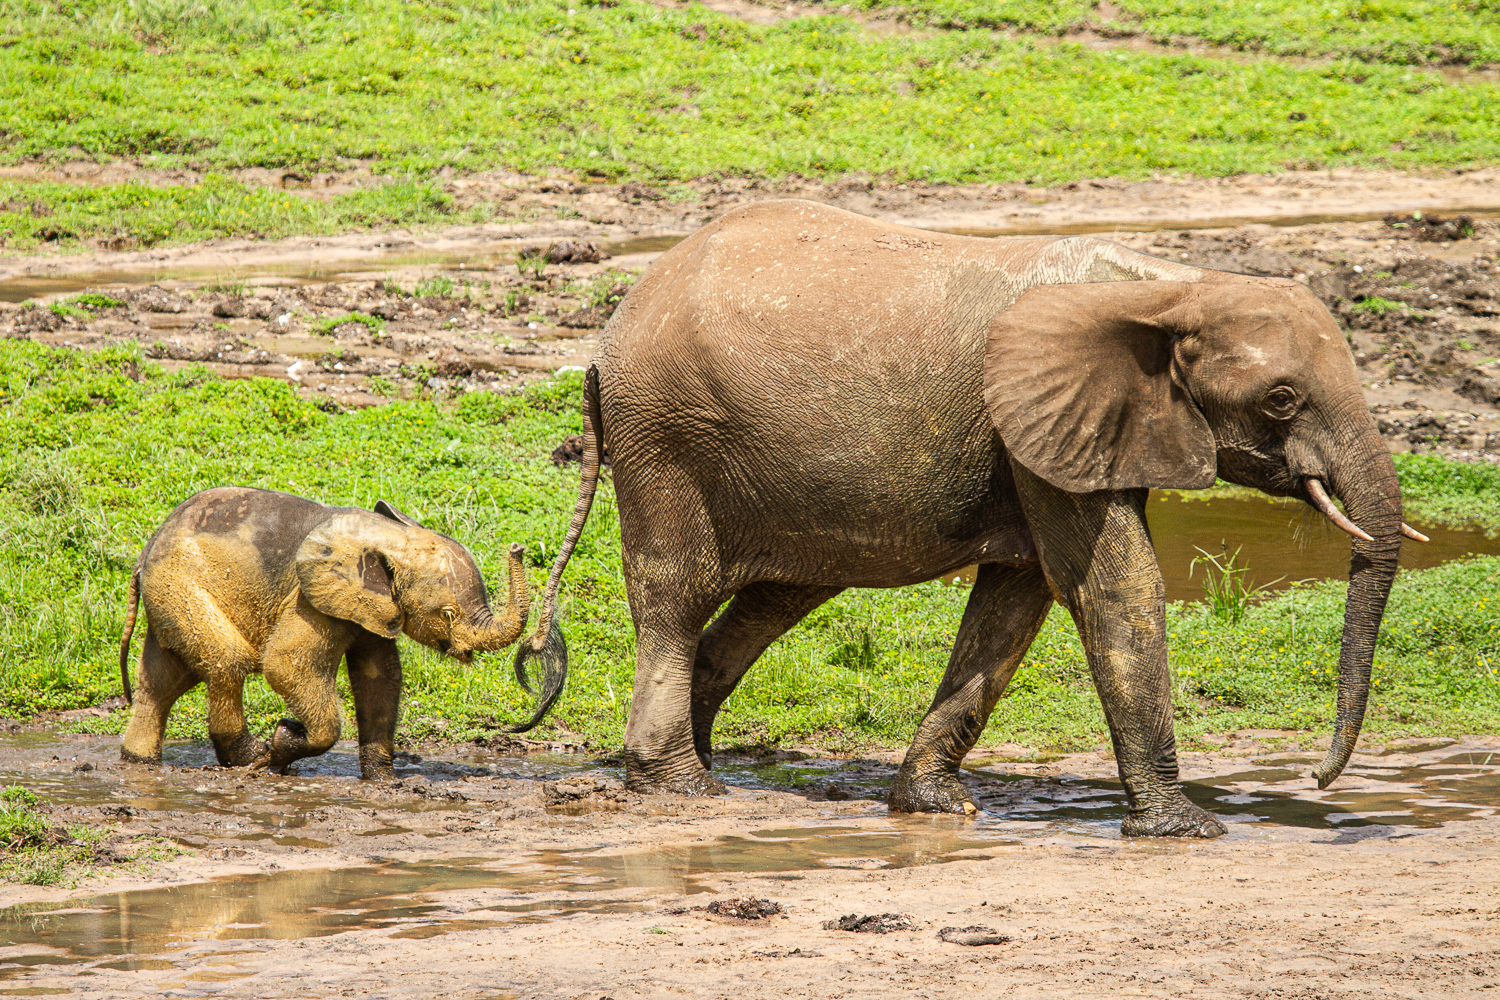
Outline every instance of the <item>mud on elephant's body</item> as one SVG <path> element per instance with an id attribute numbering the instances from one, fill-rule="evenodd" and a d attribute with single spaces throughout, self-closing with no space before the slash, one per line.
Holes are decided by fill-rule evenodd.
<path id="1" fill-rule="evenodd" d="M 1161 581 L 1143 511 L 1150 487 L 1205 488 L 1218 476 L 1272 493 L 1327 504 L 1324 483 L 1369 534 L 1355 542 L 1342 655 L 1337 733 L 1319 780 L 1330 782 L 1346 763 L 1361 722 L 1373 649 L 1402 536 L 1400 495 L 1391 461 L 1366 408 L 1347 343 L 1325 308 L 1300 284 L 1187 267 L 1092 238 L 975 239 L 903 228 L 805 202 L 762 203 L 724 216 L 663 255 L 620 305 L 586 379 L 586 470 L 574 522 L 550 579 L 542 621 L 550 622 L 558 577 L 590 504 L 602 445 L 612 458 L 630 603 L 638 635 L 636 678 L 624 748 L 629 786 L 703 793 L 723 788 L 708 772 L 713 718 L 746 670 L 772 641 L 843 588 L 913 585 L 974 562 L 981 565 L 942 683 L 889 794 L 894 809 L 974 811 L 957 771 L 1056 599 L 1074 616 L 1101 699 L 1130 804 L 1126 833 L 1213 836 L 1224 828 L 1178 789 Z"/>
<path id="2" fill-rule="evenodd" d="M 178 506 L 148 542 L 132 574 L 127 623 L 121 646 L 121 672 L 127 699 L 131 697 L 127 660 L 138 601 L 144 603 L 147 620 L 133 714 L 121 748 L 123 760 L 159 763 L 167 717 L 176 699 L 203 681 L 208 685 L 209 732 L 221 765 L 283 768 L 298 759 L 323 753 L 339 738 L 342 714 L 336 691 L 336 669 L 346 656 L 365 778 L 390 778 L 402 669 L 395 639 L 402 633 L 467 663 L 474 652 L 500 649 L 513 643 L 525 626 L 528 604 L 521 547 L 511 545 L 509 607 L 499 621 L 493 617 L 481 573 L 469 552 L 458 542 L 425 528 L 382 500 L 372 511 L 323 505 L 285 493 L 233 487 L 204 491 Z M 247 732 L 242 699 L 245 676 L 261 671 L 295 718 L 281 720 L 268 745 Z"/>

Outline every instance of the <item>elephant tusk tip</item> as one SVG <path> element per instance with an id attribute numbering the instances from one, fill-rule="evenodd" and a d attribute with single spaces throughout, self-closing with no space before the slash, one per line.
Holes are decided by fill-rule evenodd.
<path id="1" fill-rule="evenodd" d="M 1358 526 L 1333 504 L 1319 479 L 1309 476 L 1305 481 L 1305 486 L 1315 507 L 1339 528 L 1356 539 L 1373 542 L 1374 538 Z"/>
<path id="2" fill-rule="evenodd" d="M 1406 537 L 1422 543 L 1430 542 L 1430 537 L 1415 529 L 1403 522 L 1401 526 L 1402 534 Z"/>

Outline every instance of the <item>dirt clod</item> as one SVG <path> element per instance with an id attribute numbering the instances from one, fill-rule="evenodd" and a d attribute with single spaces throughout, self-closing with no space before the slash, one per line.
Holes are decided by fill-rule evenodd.
<path id="1" fill-rule="evenodd" d="M 834 920 L 825 921 L 822 926 L 827 930 L 840 930 L 858 933 L 872 933 L 885 934 L 899 931 L 916 930 L 918 926 L 911 916 L 897 913 L 884 913 L 876 915 L 864 915 L 850 914 Z"/>
<path id="2" fill-rule="evenodd" d="M 546 252 L 546 261 L 551 264 L 573 264 L 596 263 L 609 258 L 610 255 L 596 246 L 593 242 L 577 241 L 565 239 L 551 245 Z"/>
<path id="3" fill-rule="evenodd" d="M 1013 938 L 998 933 L 992 928 L 981 925 L 972 925 L 965 927 L 944 927 L 938 933 L 938 938 L 946 942 L 966 946 L 975 946 L 992 945 L 1009 943 Z"/>
<path id="4" fill-rule="evenodd" d="M 1383 221 L 1393 229 L 1409 229 L 1417 240 L 1425 242 L 1457 241 L 1473 237 L 1475 233 L 1474 220 L 1466 213 L 1447 218 L 1437 215 L 1417 212 L 1410 214 L 1387 214 Z"/>
<path id="5" fill-rule="evenodd" d="M 778 904 L 765 898 L 746 897 L 737 899 L 717 900 L 709 903 L 705 909 L 709 914 L 743 920 L 760 920 L 783 913 L 783 908 Z"/>

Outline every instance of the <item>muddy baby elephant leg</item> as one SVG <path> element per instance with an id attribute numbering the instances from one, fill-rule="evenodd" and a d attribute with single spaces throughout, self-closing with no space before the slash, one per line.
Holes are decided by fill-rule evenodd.
<path id="1" fill-rule="evenodd" d="M 132 715 L 122 742 L 121 760 L 129 763 L 160 764 L 165 730 L 171 708 L 182 695 L 197 685 L 201 679 L 197 672 L 191 670 L 177 654 L 162 648 L 153 632 L 148 628 L 144 637 L 142 653 L 132 705 Z"/>
<path id="2" fill-rule="evenodd" d="M 250 765 L 265 757 L 265 743 L 248 732 L 243 711 L 243 693 L 244 675 L 240 670 L 218 665 L 210 673 L 208 680 L 208 729 L 220 766 L 240 767 Z"/>
<path id="3" fill-rule="evenodd" d="M 979 738 L 990 715 L 1046 617 L 1052 598 L 1039 566 L 1014 567 L 988 564 L 981 566 L 940 687 L 891 786 L 888 799 L 891 811 L 973 813 L 979 811 L 958 776 L 961 762 Z"/>
<path id="4" fill-rule="evenodd" d="M 402 678 L 399 652 L 395 641 L 371 635 L 367 639 L 355 643 L 347 652 L 347 667 L 356 714 L 362 777 L 368 780 L 394 780 L 396 776 L 392 764 Z"/>
<path id="5" fill-rule="evenodd" d="M 1146 489 L 1067 494 L 1013 464 L 1020 496 L 1037 541 L 1044 572 L 1076 623 L 1103 708 L 1130 808 L 1121 828 L 1126 836 L 1218 837 L 1227 831 L 1216 818 L 1187 799 L 1178 786 L 1166 641 L 1164 589 L 1145 521 Z"/>
<path id="6" fill-rule="evenodd" d="M 269 743 L 263 764 L 280 773 L 296 760 L 322 754 L 332 747 L 340 735 L 342 715 L 336 691 L 336 669 L 343 656 L 342 645 L 330 646 L 318 631 L 296 621 L 289 627 L 279 624 L 267 646 L 262 666 L 267 682 L 284 700 L 292 717 L 280 719 Z"/>
<path id="7" fill-rule="evenodd" d="M 829 586 L 798 586 L 761 582 L 744 588 L 704 632 L 698 644 L 693 670 L 691 693 L 693 738 L 697 755 L 705 768 L 711 768 L 711 735 L 717 713 L 749 668 L 772 642 L 792 628 L 813 610 L 839 593 L 842 588 Z"/>

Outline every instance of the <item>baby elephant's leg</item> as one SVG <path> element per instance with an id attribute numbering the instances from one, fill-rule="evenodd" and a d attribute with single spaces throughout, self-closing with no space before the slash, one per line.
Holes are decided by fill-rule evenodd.
<path id="1" fill-rule="evenodd" d="M 196 686 L 200 679 L 197 673 L 189 669 L 178 655 L 161 647 L 154 633 L 148 628 L 145 634 L 133 701 L 132 716 L 122 743 L 121 759 L 126 762 L 160 764 L 164 734 L 170 710 L 181 695 Z"/>
<path id="2" fill-rule="evenodd" d="M 402 679 L 401 666 L 396 641 L 370 635 L 351 646 L 347 653 L 347 667 L 356 714 L 362 777 L 371 780 L 395 780 L 392 761 Z"/>
<path id="3" fill-rule="evenodd" d="M 339 739 L 342 712 L 337 698 L 336 671 L 344 652 L 342 643 L 332 644 L 325 628 L 321 629 L 297 615 L 290 615 L 277 625 L 267 645 L 263 661 L 264 674 L 268 683 L 284 700 L 292 717 L 280 719 L 270 741 L 268 766 L 279 773 L 296 760 L 325 753 Z"/>
<path id="4" fill-rule="evenodd" d="M 244 673 L 240 670 L 221 665 L 209 671 L 208 688 L 208 730 L 221 766 L 239 767 L 248 766 L 262 759 L 265 754 L 265 745 L 261 740 L 249 733 L 243 710 Z"/>

